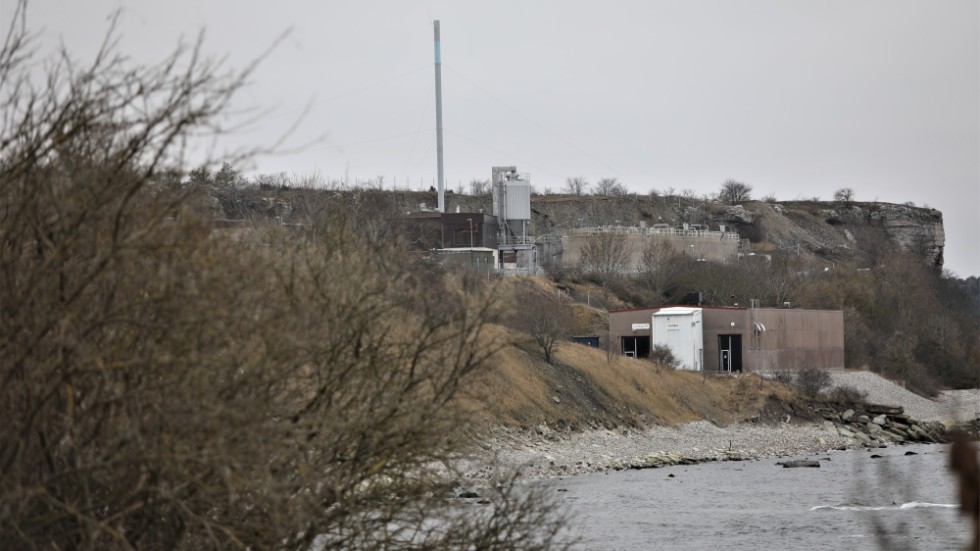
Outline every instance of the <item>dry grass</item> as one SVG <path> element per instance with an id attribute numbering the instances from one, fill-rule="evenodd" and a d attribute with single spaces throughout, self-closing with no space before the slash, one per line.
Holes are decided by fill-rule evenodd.
<path id="1" fill-rule="evenodd" d="M 783 399 L 791 399 L 788 390 L 753 375 L 744 375 L 737 378 L 708 376 L 698 373 L 671 370 L 644 360 L 631 359 L 569 342 L 562 342 L 555 353 L 555 365 L 548 365 L 534 348 L 521 346 L 522 336 L 503 327 L 494 326 L 487 336 L 511 344 L 502 348 L 490 361 L 487 370 L 470 381 L 459 404 L 473 416 L 478 426 L 486 428 L 494 426 L 532 427 L 542 423 L 573 429 L 622 426 L 673 425 L 705 419 L 722 424 L 743 420 L 757 415 L 771 394 Z"/>
<path id="2" fill-rule="evenodd" d="M 557 344 L 553 364 L 546 363 L 540 350 L 523 334 L 501 325 L 491 325 L 482 336 L 500 349 L 487 363 L 486 369 L 468 381 L 457 404 L 478 429 L 505 426 L 530 428 L 544 423 L 557 428 L 582 429 L 594 427 L 672 425 L 701 420 L 725 424 L 758 416 L 772 396 L 783 402 L 793 401 L 792 392 L 781 385 L 750 375 L 735 377 L 709 376 L 699 373 L 672 370 L 645 360 L 633 359 L 566 341 Z M 605 312 L 576 304 L 578 320 L 568 335 L 590 332 L 601 335 L 607 322 Z M 556 292 L 553 281 L 542 278 L 507 278 L 499 282 L 497 292 L 508 310 L 521 307 L 512 298 L 520 280 L 529 280 L 546 292 Z"/>

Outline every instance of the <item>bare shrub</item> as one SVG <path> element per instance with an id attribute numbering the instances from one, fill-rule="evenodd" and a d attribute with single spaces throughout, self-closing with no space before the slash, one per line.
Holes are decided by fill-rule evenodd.
<path id="1" fill-rule="evenodd" d="M 775 370 L 771 376 L 772 380 L 785 385 L 793 385 L 795 382 L 795 375 L 793 371 L 789 370 Z"/>
<path id="2" fill-rule="evenodd" d="M 680 367 L 680 361 L 674 354 L 670 347 L 658 344 L 653 346 L 650 355 L 651 361 L 658 364 L 672 369 L 676 369 Z"/>
<path id="3" fill-rule="evenodd" d="M 578 176 L 580 177 L 571 177 L 567 178 L 565 183 L 561 189 L 561 193 L 579 196 L 585 194 L 589 186 L 588 180 L 584 177 Z"/>
<path id="4" fill-rule="evenodd" d="M 678 251 L 667 240 L 651 239 L 643 250 L 641 257 L 641 262 L 636 278 L 640 282 L 648 289 L 650 296 L 650 305 L 659 305 L 664 304 L 669 290 L 676 285 L 677 281 L 689 263 L 689 258 Z"/>
<path id="5" fill-rule="evenodd" d="M 815 398 L 826 388 L 830 385 L 832 380 L 829 372 L 825 369 L 810 367 L 804 367 L 797 371 L 795 380 L 795 384 L 799 391 L 805 396 L 809 398 Z"/>
<path id="6" fill-rule="evenodd" d="M 2 91 L 0 142 L 0 428 L 0 549 L 307 549 L 319 534 L 331 549 L 550 548 L 559 526 L 533 490 L 517 492 L 504 480 L 483 514 L 461 515 L 451 500 L 430 499 L 457 444 L 450 436 L 462 423 L 453 399 L 464 380 L 483 366 L 495 348 L 483 331 L 497 310 L 488 296 L 427 270 L 381 239 L 357 238 L 343 215 L 308 231 L 291 231 L 274 224 L 240 226 L 225 234 L 193 206 L 203 189 L 182 178 L 180 144 L 214 126 L 248 73 L 225 73 L 193 51 L 180 51 L 157 67 L 132 67 L 108 48 L 88 67 L 79 67 L 65 53 L 40 90 L 30 86 L 31 59 L 21 6 L 0 56 Z"/>
<path id="7" fill-rule="evenodd" d="M 751 199 L 752 186 L 748 184 L 731 179 L 728 179 L 723 183 L 718 195 L 719 201 L 731 204 L 737 204 Z"/>
<path id="8" fill-rule="evenodd" d="M 855 196 L 855 191 L 851 188 L 842 188 L 835 191 L 833 197 L 835 202 L 839 202 L 842 206 L 849 207 L 854 200 Z"/>
<path id="9" fill-rule="evenodd" d="M 602 232 L 589 237 L 585 245 L 582 249 L 580 262 L 582 270 L 594 279 L 602 288 L 604 302 L 608 302 L 611 285 L 627 271 L 631 256 L 631 248 L 625 234 L 610 232 Z"/>
<path id="10" fill-rule="evenodd" d="M 491 183 L 489 179 L 485 179 L 473 178 L 469 184 L 470 194 L 474 196 L 482 196 L 489 195 L 492 189 Z"/>
<path id="11" fill-rule="evenodd" d="M 555 263 L 547 267 L 547 273 L 553 281 L 560 284 L 575 283 L 582 281 L 582 275 L 580 266 L 574 264 L 566 265 L 559 263 Z"/>
<path id="12" fill-rule="evenodd" d="M 867 397 L 867 393 L 861 391 L 855 387 L 850 385 L 837 385 L 828 390 L 829 398 L 837 402 L 844 403 L 860 403 L 865 401 Z"/>
<path id="13" fill-rule="evenodd" d="M 596 182 L 594 190 L 594 195 L 607 196 L 622 196 L 627 194 L 627 188 L 615 178 L 608 177 L 606 178 L 601 178 Z"/>

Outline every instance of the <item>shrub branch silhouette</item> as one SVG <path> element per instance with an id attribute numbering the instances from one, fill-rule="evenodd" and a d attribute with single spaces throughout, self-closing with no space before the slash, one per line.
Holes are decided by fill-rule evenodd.
<path id="1" fill-rule="evenodd" d="M 501 480 L 488 507 L 464 515 L 452 500 L 430 498 L 456 451 L 460 421 L 454 398 L 469 374 L 483 367 L 494 350 L 483 329 L 497 314 L 492 298 L 430 271 L 383 240 L 356 237 L 342 214 L 318 223 L 315 231 L 291 231 L 270 222 L 220 232 L 208 219 L 211 190 L 183 178 L 183 147 L 202 133 L 220 130 L 223 114 L 251 71 L 227 72 L 203 58 L 199 48 L 180 48 L 159 66 L 133 67 L 114 53 L 112 33 L 94 62 L 83 69 L 63 53 L 39 89 L 31 81 L 31 43 L 20 5 L 0 56 L 0 83 L 3 89 L 0 164 L 0 454 L 0 549 L 307 548 L 315 537 L 326 548 L 498 549 L 551 547 L 561 526 L 539 494 Z"/>

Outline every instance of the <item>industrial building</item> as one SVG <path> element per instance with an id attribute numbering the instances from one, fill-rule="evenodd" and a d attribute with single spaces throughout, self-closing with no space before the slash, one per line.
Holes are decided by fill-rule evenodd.
<path id="1" fill-rule="evenodd" d="M 549 266 L 554 265 L 569 267 L 580 266 L 582 259 L 583 251 L 595 236 L 603 234 L 613 234 L 622 236 L 625 248 L 626 260 L 623 264 L 625 272 L 635 272 L 643 266 L 643 253 L 651 243 L 660 241 L 666 244 L 676 253 L 685 255 L 700 261 L 729 262 L 738 257 L 742 244 L 737 232 L 723 224 L 718 226 L 718 230 L 709 230 L 706 226 L 685 223 L 679 228 L 673 228 L 665 224 L 657 224 L 650 226 L 643 224 L 637 227 L 625 226 L 606 226 L 567 228 L 558 229 L 560 240 L 547 243 L 544 257 L 548 259 Z"/>
<path id="2" fill-rule="evenodd" d="M 844 369 L 844 335 L 843 312 L 839 310 L 812 310 L 785 308 L 757 308 L 686 306 L 629 309 L 609 312 L 610 343 L 625 355 L 640 358 L 649 357 L 654 346 L 668 346 L 685 370 L 717 372 L 769 372 L 810 367 L 832 369 Z"/>
<path id="3" fill-rule="evenodd" d="M 531 219 L 530 198 L 530 180 L 527 174 L 518 173 L 515 167 L 492 167 L 493 215 L 477 212 L 446 212 L 427 210 L 422 204 L 419 211 L 402 217 L 403 231 L 414 249 L 429 251 L 447 268 L 506 274 L 532 275 L 538 272 L 537 249 L 534 236 L 528 232 Z"/>

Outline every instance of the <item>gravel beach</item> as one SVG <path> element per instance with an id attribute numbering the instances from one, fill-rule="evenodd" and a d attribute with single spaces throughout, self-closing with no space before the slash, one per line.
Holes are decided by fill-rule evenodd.
<path id="1" fill-rule="evenodd" d="M 531 431 L 501 428 L 482 444 L 484 453 L 460 463 L 465 478 L 486 479 L 494 475 L 492 463 L 519 470 L 523 479 L 548 478 L 627 468 L 639 458 L 666 455 L 697 461 L 813 456 L 837 449 L 861 447 L 861 443 L 852 438 L 840 436 L 832 424 L 794 421 L 772 425 L 744 423 L 730 426 L 717 426 L 705 420 L 673 427 L 656 426 L 644 429 L 589 430 L 570 433 L 554 431 L 544 424 Z M 914 419 L 926 421 L 936 420 L 973 419 L 980 410 L 980 389 L 944 392 L 934 401 L 919 396 L 872 372 L 834 372 L 834 384 L 848 384 L 867 394 L 869 403 L 900 406 Z"/>
<path id="2" fill-rule="evenodd" d="M 562 435 L 540 425 L 533 435 L 523 431 L 501 430 L 485 443 L 486 457 L 465 462 L 463 466 L 464 477 L 478 479 L 492 476 L 491 459 L 495 458 L 502 466 L 520 469 L 522 478 L 535 479 L 588 473 L 626 467 L 632 460 L 654 454 L 671 454 L 698 461 L 763 458 L 819 454 L 836 448 L 857 446 L 852 439 L 840 437 L 835 429 L 819 424 L 801 424 L 785 423 L 775 426 L 744 424 L 720 427 L 704 421 L 672 427 L 655 427 L 639 430 L 591 430 Z"/>

